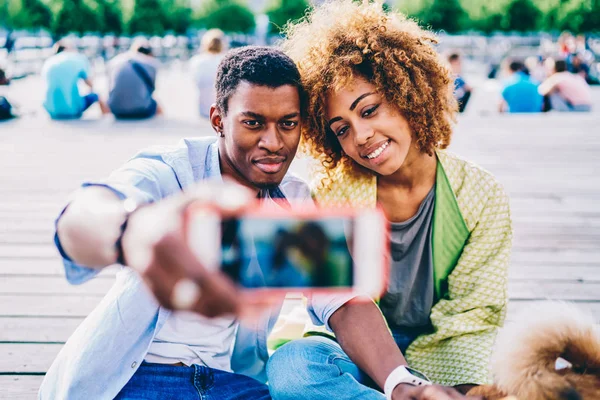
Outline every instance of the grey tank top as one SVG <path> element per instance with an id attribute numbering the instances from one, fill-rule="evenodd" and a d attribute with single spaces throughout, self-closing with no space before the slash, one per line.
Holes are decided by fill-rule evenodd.
<path id="1" fill-rule="evenodd" d="M 426 327 L 430 326 L 430 314 L 434 299 L 433 265 L 432 250 L 432 224 L 435 199 L 435 184 L 421 204 L 416 214 L 407 221 L 391 224 L 391 253 L 390 278 L 387 291 L 380 301 L 380 307 L 391 329 L 412 328 Z"/>

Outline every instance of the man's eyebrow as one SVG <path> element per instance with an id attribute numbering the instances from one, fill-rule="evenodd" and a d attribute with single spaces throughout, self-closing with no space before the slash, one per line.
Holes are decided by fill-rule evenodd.
<path id="1" fill-rule="evenodd" d="M 298 112 L 294 112 L 283 116 L 281 119 L 292 119 L 297 117 L 301 114 Z"/>
<path id="2" fill-rule="evenodd" d="M 375 94 L 375 92 L 371 92 L 363 94 L 356 99 L 351 105 L 349 109 L 351 111 L 353 111 L 361 100 L 371 95 Z"/>
<path id="3" fill-rule="evenodd" d="M 249 111 L 245 111 L 240 113 L 241 116 L 244 116 L 257 119 L 264 120 L 265 118 L 265 117 L 257 113 L 256 113 Z"/>

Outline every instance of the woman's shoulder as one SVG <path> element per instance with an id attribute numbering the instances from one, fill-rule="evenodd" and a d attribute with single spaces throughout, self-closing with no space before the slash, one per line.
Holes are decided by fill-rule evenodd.
<path id="1" fill-rule="evenodd" d="M 467 160 L 455 154 L 445 150 L 441 150 L 437 152 L 439 160 L 455 194 L 462 189 L 464 185 L 472 186 L 473 185 L 487 187 L 493 187 L 502 186 L 496 177 L 490 172 L 477 164 Z"/>
<path id="2" fill-rule="evenodd" d="M 351 174 L 341 171 L 336 171 L 330 174 L 315 174 L 311 182 L 311 188 L 313 197 L 317 204 L 332 206 L 365 207 L 370 207 L 375 206 L 376 198 L 376 183 L 375 176 L 360 174 Z"/>
<path id="3" fill-rule="evenodd" d="M 483 212 L 492 208 L 504 209 L 508 209 L 509 205 L 509 201 L 503 186 L 497 178 L 490 172 L 478 165 L 448 151 L 438 151 L 437 155 L 445 174 L 454 193 L 460 210 L 469 229 L 472 230 L 480 219 Z"/>

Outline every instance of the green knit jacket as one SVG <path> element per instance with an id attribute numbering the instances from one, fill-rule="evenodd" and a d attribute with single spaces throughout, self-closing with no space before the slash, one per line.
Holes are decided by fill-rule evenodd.
<path id="1" fill-rule="evenodd" d="M 512 240 L 512 228 L 508 198 L 502 187 L 490 173 L 445 151 L 437 151 L 438 160 L 432 240 L 435 291 L 437 300 L 431 312 L 431 319 L 434 329 L 433 333 L 420 336 L 408 348 L 405 355 L 410 365 L 423 372 L 436 383 L 444 385 L 475 384 L 485 384 L 490 382 L 489 363 L 496 334 L 505 319 L 508 299 L 507 292 L 508 271 Z M 360 207 L 376 207 L 376 176 L 357 177 L 341 174 L 335 176 L 330 185 L 315 191 L 315 200 L 320 204 Z"/>

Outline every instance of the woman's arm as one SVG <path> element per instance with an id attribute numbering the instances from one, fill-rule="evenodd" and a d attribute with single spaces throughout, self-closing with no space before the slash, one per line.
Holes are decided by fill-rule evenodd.
<path id="1" fill-rule="evenodd" d="M 408 364 L 395 342 L 377 305 L 370 298 L 356 298 L 349 301 L 332 314 L 328 323 L 336 335 L 337 340 L 344 351 L 357 366 L 366 373 L 382 388 L 388 375 L 397 367 Z"/>

